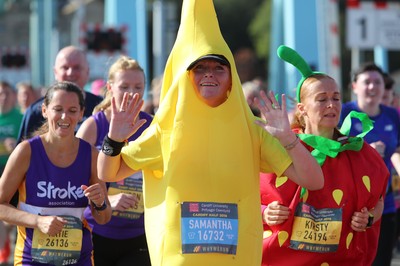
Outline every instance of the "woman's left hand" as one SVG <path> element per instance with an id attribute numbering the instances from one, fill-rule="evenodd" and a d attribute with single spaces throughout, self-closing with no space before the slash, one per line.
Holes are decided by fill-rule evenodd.
<path id="1" fill-rule="evenodd" d="M 278 225 L 284 223 L 289 217 L 290 213 L 290 209 L 287 207 L 283 205 L 279 204 L 279 202 L 278 201 L 274 201 L 269 204 L 268 204 L 266 209 L 264 209 L 263 215 L 263 219 L 266 224 L 270 226 Z"/>
<path id="2" fill-rule="evenodd" d="M 284 94 L 282 96 L 282 106 L 280 106 L 274 94 L 271 90 L 268 95 L 262 91 L 259 98 L 255 98 L 254 102 L 259 109 L 263 118 L 266 120 L 264 121 L 257 120 L 256 123 L 270 133 L 270 134 L 278 139 L 283 143 L 290 143 L 293 138 L 293 134 L 290 125 L 286 108 L 286 98 Z M 289 138 L 291 139 L 286 141 L 285 138 Z"/>
<path id="3" fill-rule="evenodd" d="M 362 232 L 366 230 L 368 222 L 369 215 L 368 211 L 369 210 L 365 207 L 361 209 L 361 212 L 354 212 L 351 222 L 351 227 L 354 231 L 358 232 Z"/>
<path id="4" fill-rule="evenodd" d="M 137 131 L 146 121 L 145 119 L 139 119 L 139 114 L 143 104 L 143 100 L 140 97 L 138 93 L 133 94 L 125 92 L 123 98 L 119 111 L 116 104 L 114 96 L 111 102 L 112 107 L 111 110 L 111 117 L 109 130 L 108 137 L 117 142 L 122 142 L 127 139 Z"/>
<path id="5" fill-rule="evenodd" d="M 82 190 L 83 190 L 86 197 L 94 204 L 99 207 L 102 206 L 105 200 L 106 194 L 103 190 L 99 183 L 98 185 L 98 183 L 91 185 L 92 186 L 81 185 Z"/>

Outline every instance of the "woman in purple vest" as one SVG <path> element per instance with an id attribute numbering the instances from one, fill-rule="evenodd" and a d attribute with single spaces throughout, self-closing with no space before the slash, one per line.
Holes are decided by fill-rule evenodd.
<path id="1" fill-rule="evenodd" d="M 141 170 L 133 175 L 116 183 L 107 183 L 109 199 L 111 203 L 112 211 L 112 217 L 110 222 L 104 225 L 97 224 L 93 218 L 89 209 L 85 210 L 85 216 L 92 230 L 93 237 L 94 259 L 96 266 L 110 266 L 115 265 L 122 266 L 141 265 L 143 266 L 150 265 L 150 261 L 144 229 L 144 204 L 142 194 L 142 186 L 143 180 Z M 120 108 L 124 93 L 137 94 L 141 100 L 143 96 L 145 87 L 145 77 L 144 72 L 136 60 L 125 56 L 120 56 L 111 66 L 109 70 L 107 85 L 107 92 L 104 99 L 94 110 L 94 115 L 87 119 L 82 125 L 76 135 L 85 140 L 100 150 L 103 142 L 104 137 L 108 134 L 111 116 L 111 100 L 114 96 L 118 110 Z M 145 119 L 146 123 L 138 129 L 138 131 L 127 140 L 135 140 L 150 125 L 152 118 L 150 115 L 144 112 L 139 112 L 139 119 Z"/>
<path id="2" fill-rule="evenodd" d="M 93 266 L 91 233 L 83 214 L 85 208 L 89 206 L 93 216 L 97 223 L 102 224 L 107 223 L 111 216 L 111 208 L 107 197 L 105 184 L 98 180 L 96 166 L 98 151 L 87 142 L 74 136 L 74 128 L 82 118 L 84 110 L 84 100 L 82 92 L 76 85 L 70 82 L 58 82 L 51 86 L 47 91 L 42 108 L 42 113 L 46 121 L 33 138 L 20 143 L 10 156 L 0 181 L 0 219 L 18 226 L 18 235 L 15 250 L 14 265 L 80 265 Z M 17 189 L 19 193 L 19 204 L 17 209 L 9 203 Z"/>

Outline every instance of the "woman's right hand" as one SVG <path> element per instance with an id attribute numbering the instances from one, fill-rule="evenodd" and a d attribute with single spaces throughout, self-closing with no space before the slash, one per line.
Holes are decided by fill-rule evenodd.
<path id="1" fill-rule="evenodd" d="M 137 93 L 134 94 L 125 92 L 123 98 L 120 109 L 118 111 L 116 105 L 115 98 L 113 97 L 111 102 L 112 106 L 110 125 L 108 137 L 115 141 L 119 142 L 123 142 L 136 132 L 146 121 L 145 119 L 137 119 L 143 104 L 143 101 Z"/>
<path id="2" fill-rule="evenodd" d="M 279 204 L 279 201 L 275 201 L 268 204 L 266 209 L 264 209 L 263 215 L 263 219 L 266 224 L 270 226 L 282 224 L 284 222 L 289 218 L 290 213 L 290 209 L 287 207 L 283 205 Z"/>
<path id="3" fill-rule="evenodd" d="M 137 197 L 131 194 L 124 193 L 120 193 L 115 195 L 110 195 L 108 196 L 109 198 L 112 209 L 112 210 L 119 211 L 123 212 L 130 208 L 132 208 L 139 203 Z"/>
<path id="4" fill-rule="evenodd" d="M 294 141 L 296 137 L 291 128 L 288 116 L 286 109 L 286 96 L 282 93 L 282 105 L 281 107 L 275 97 L 274 93 L 271 91 L 267 94 L 261 90 L 259 97 L 254 98 L 254 103 L 258 108 L 264 120 L 256 120 L 255 123 L 271 134 L 273 136 L 279 140 L 282 146 L 286 146 Z"/>
<path id="5" fill-rule="evenodd" d="M 37 219 L 37 226 L 40 231 L 50 236 L 54 236 L 61 232 L 65 224 L 67 224 L 67 221 L 60 217 L 54 216 L 41 216 L 39 215 Z"/>

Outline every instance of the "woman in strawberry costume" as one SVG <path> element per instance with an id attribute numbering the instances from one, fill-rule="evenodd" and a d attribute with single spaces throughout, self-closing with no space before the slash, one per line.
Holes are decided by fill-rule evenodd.
<path id="1" fill-rule="evenodd" d="M 372 128 L 372 123 L 365 114 L 352 112 L 339 131 L 337 127 L 341 110 L 341 93 L 334 79 L 322 72 L 314 72 L 297 52 L 284 45 L 278 48 L 278 56 L 296 67 L 303 74 L 297 88 L 297 109 L 292 125 L 293 129 L 321 166 L 325 177 L 324 189 L 309 191 L 297 185 L 283 176 L 278 177 L 270 174 L 261 174 L 261 197 L 264 226 L 263 247 L 263 265 L 330 265 L 371 265 L 377 249 L 384 195 L 389 174 L 379 154 L 361 138 Z M 363 132 L 357 136 L 348 136 L 351 117 L 357 118 L 362 122 Z"/>

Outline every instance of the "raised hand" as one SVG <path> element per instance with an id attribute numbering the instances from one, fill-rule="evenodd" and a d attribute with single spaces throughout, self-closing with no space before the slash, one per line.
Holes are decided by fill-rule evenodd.
<path id="1" fill-rule="evenodd" d="M 112 106 L 110 126 L 108 135 L 113 141 L 121 142 L 127 139 L 137 131 L 146 121 L 145 119 L 138 119 L 138 116 L 143 104 L 143 100 L 139 99 L 140 95 L 136 93 L 134 94 L 125 92 L 123 98 L 120 109 L 118 111 L 117 109 L 114 96 L 111 102 Z"/>
<path id="2" fill-rule="evenodd" d="M 255 98 L 254 102 L 260 111 L 265 121 L 256 120 L 256 123 L 267 131 L 273 136 L 281 140 L 281 139 L 291 135 L 291 130 L 287 112 L 286 109 L 286 98 L 284 94 L 282 96 L 282 108 L 279 104 L 275 97 L 274 93 L 271 90 L 267 96 L 264 92 L 260 92 L 260 96 Z"/>

